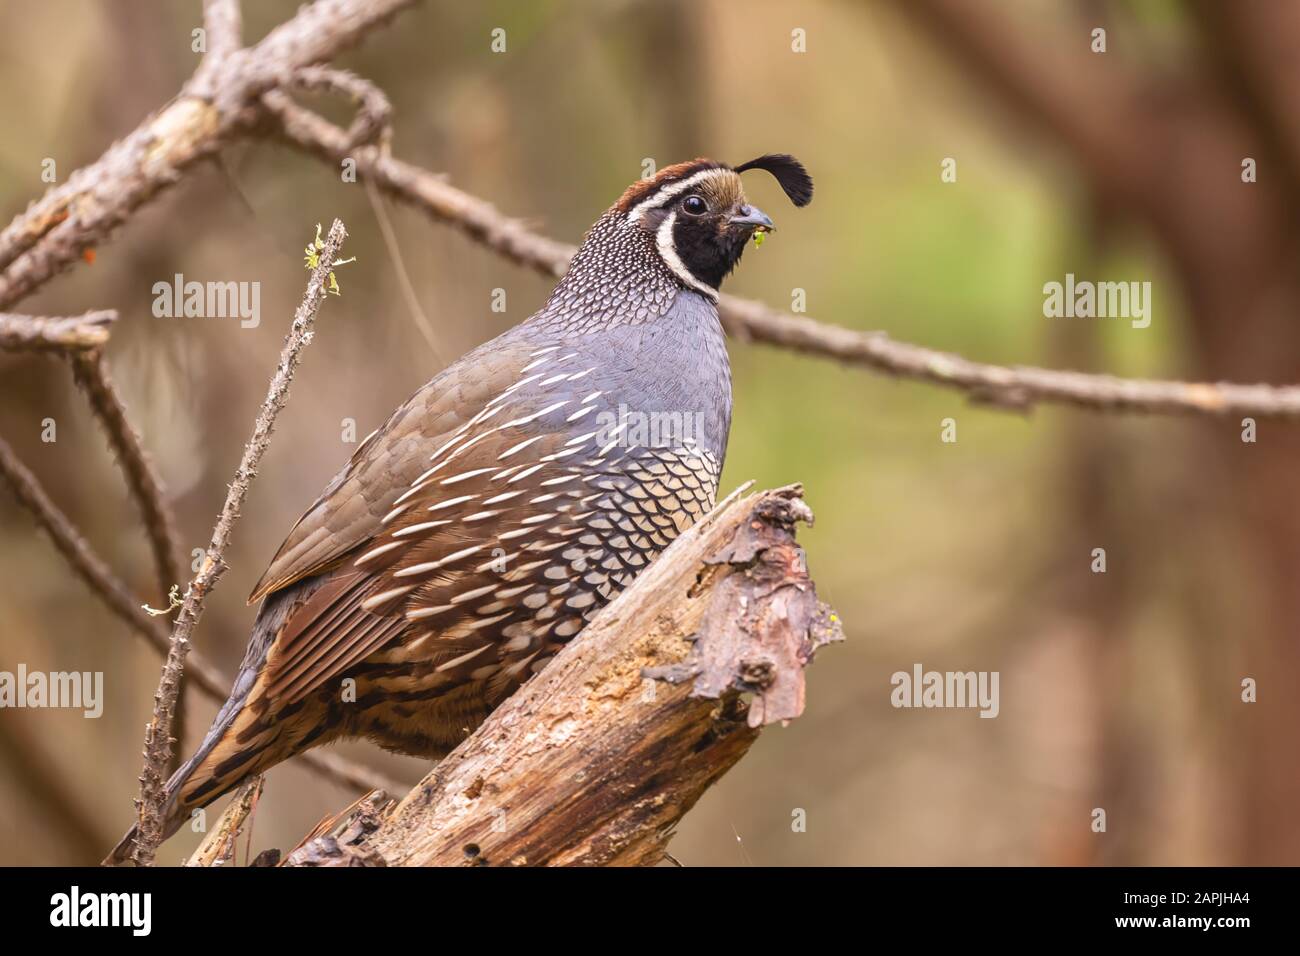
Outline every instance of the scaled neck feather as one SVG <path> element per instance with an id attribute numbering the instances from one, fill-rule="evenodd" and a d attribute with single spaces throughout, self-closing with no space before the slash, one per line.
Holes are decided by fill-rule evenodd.
<path id="1" fill-rule="evenodd" d="M 571 262 L 569 269 L 533 321 L 550 329 L 577 332 L 593 331 L 623 324 L 639 324 L 657 319 L 667 312 L 684 285 L 663 260 L 657 248 L 655 235 L 628 222 L 622 213 L 612 209 L 597 220 Z"/>

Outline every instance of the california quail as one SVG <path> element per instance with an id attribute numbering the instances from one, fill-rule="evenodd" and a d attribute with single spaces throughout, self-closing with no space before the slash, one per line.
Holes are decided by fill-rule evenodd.
<path id="1" fill-rule="evenodd" d="M 198 750 L 169 780 L 168 836 L 192 811 L 296 753 L 339 738 L 363 736 L 397 752 L 433 757 L 444 755 L 714 503 L 727 443 L 731 409 L 730 369 L 716 306 L 719 284 L 739 260 L 748 239 L 773 227 L 767 215 L 747 204 L 738 173 L 751 168 L 768 170 L 798 207 L 811 201 L 812 183 L 800 162 L 787 155 L 767 155 L 733 168 L 705 158 L 677 164 L 632 185 L 596 223 L 542 309 L 520 325 L 466 355 L 423 386 L 364 442 L 292 529 L 249 599 L 263 601 L 233 690 Z M 109 858 L 120 862 L 130 853 L 133 829 Z"/>

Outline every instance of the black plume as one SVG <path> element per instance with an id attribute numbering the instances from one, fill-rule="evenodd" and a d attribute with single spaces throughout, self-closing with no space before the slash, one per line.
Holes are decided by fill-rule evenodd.
<path id="1" fill-rule="evenodd" d="M 733 171 L 740 173 L 750 169 L 764 169 L 774 176 L 788 197 L 797 208 L 809 205 L 813 195 L 813 182 L 805 168 L 796 158 L 788 154 L 766 154 L 735 167 Z"/>

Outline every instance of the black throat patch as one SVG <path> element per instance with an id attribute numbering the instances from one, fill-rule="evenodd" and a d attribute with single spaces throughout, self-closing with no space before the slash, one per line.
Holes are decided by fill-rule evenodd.
<path id="1" fill-rule="evenodd" d="M 739 262 L 750 234 L 747 230 L 738 230 L 729 227 L 725 216 L 691 219 L 678 214 L 673 225 L 673 242 L 676 253 L 685 268 L 702 283 L 716 290 Z"/>

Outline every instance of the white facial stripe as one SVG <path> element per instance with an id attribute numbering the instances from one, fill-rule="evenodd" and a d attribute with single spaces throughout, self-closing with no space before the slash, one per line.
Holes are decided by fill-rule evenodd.
<path id="1" fill-rule="evenodd" d="M 673 229 L 677 215 L 676 211 L 672 211 L 665 218 L 656 233 L 656 242 L 661 257 L 675 275 L 688 286 L 704 294 L 711 299 L 717 302 L 718 292 L 696 278 L 683 263 L 676 251 L 673 236 Z"/>
<path id="2" fill-rule="evenodd" d="M 710 168 L 699 172 L 685 179 L 662 188 L 651 197 L 634 207 L 628 214 L 628 222 L 636 224 L 649 209 L 660 207 L 676 196 L 686 191 L 705 179 L 731 173 L 727 168 Z"/>

